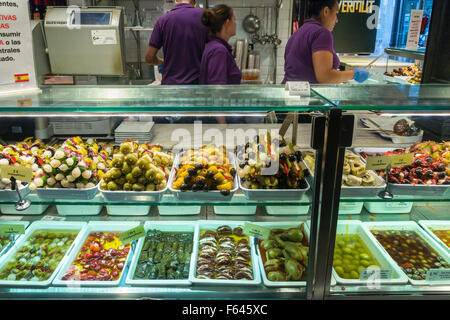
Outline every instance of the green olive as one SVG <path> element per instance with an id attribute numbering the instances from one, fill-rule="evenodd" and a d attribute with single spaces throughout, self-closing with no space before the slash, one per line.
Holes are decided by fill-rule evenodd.
<path id="1" fill-rule="evenodd" d="M 369 255 L 365 253 L 362 253 L 359 255 L 360 259 L 365 260 L 370 260 L 370 256 Z"/>
<path id="2" fill-rule="evenodd" d="M 125 158 L 125 161 L 130 165 L 135 165 L 138 160 L 138 156 L 136 154 L 132 153 L 128 154 L 127 155 Z"/>
<path id="3" fill-rule="evenodd" d="M 142 174 L 142 170 L 138 167 L 135 167 L 133 168 L 131 173 L 133 177 L 137 178 L 138 177 Z"/>
<path id="4" fill-rule="evenodd" d="M 116 179 L 120 177 L 121 177 L 122 173 L 120 169 L 116 168 L 112 168 L 109 172 L 112 179 Z"/>
<path id="5" fill-rule="evenodd" d="M 370 262 L 366 260 L 360 260 L 359 264 L 360 262 L 360 266 L 361 265 L 365 267 L 369 266 L 370 264 Z"/>
<path id="6" fill-rule="evenodd" d="M 121 153 L 126 155 L 130 153 L 132 150 L 132 145 L 130 143 L 126 142 L 125 142 L 120 145 L 120 151 Z"/>
<path id="7" fill-rule="evenodd" d="M 148 169 L 145 173 L 145 177 L 149 180 L 153 180 L 153 179 L 155 175 L 155 170 L 153 169 Z"/>
<path id="8" fill-rule="evenodd" d="M 139 184 L 145 185 L 149 182 L 147 178 L 144 176 L 140 176 L 137 181 Z"/>
<path id="9" fill-rule="evenodd" d="M 105 190 L 107 190 L 107 182 L 103 181 L 102 181 L 100 185 L 100 189 Z"/>
<path id="10" fill-rule="evenodd" d="M 334 260 L 333 262 L 333 266 L 338 266 L 342 265 L 342 260 Z"/>
<path id="11" fill-rule="evenodd" d="M 115 179 L 115 181 L 116 183 L 121 186 L 125 184 L 127 181 L 125 177 L 123 176 L 119 177 L 121 178 Z"/>
<path id="12" fill-rule="evenodd" d="M 144 185 L 136 183 L 132 185 L 132 190 L 135 191 L 144 191 L 145 189 Z"/>
<path id="13" fill-rule="evenodd" d="M 140 158 L 137 162 L 136 164 L 140 169 L 144 171 L 149 169 L 150 167 L 150 163 L 148 159 L 146 158 Z"/>
<path id="14" fill-rule="evenodd" d="M 127 182 L 123 185 L 123 190 L 126 191 L 131 191 L 132 189 L 132 184 Z"/>
<path id="15" fill-rule="evenodd" d="M 124 162 L 124 158 L 123 154 L 115 154 L 112 161 L 112 165 L 116 168 L 121 168 Z"/>
<path id="16" fill-rule="evenodd" d="M 111 182 L 108 182 L 107 186 L 109 191 L 114 191 L 119 190 L 119 188 L 117 184 L 113 181 L 109 181 Z"/>
<path id="17" fill-rule="evenodd" d="M 165 175 L 164 174 L 160 172 L 156 172 L 154 180 L 158 183 L 159 183 L 165 179 Z"/>
<path id="18" fill-rule="evenodd" d="M 122 166 L 122 170 L 121 168 L 122 173 L 126 175 L 127 174 L 131 172 L 132 170 L 131 166 L 126 162 L 124 162 Z"/>
<path id="19" fill-rule="evenodd" d="M 149 183 L 148 185 L 147 183 L 146 190 L 147 191 L 155 191 L 156 187 L 155 188 L 155 184 Z"/>
<path id="20" fill-rule="evenodd" d="M 126 178 L 126 180 L 130 182 L 131 181 L 134 179 L 133 174 L 132 176 L 131 172 L 127 174 L 125 178 Z"/>
<path id="21" fill-rule="evenodd" d="M 359 273 L 353 270 L 350 272 L 350 277 L 353 279 L 358 279 L 359 277 Z"/>

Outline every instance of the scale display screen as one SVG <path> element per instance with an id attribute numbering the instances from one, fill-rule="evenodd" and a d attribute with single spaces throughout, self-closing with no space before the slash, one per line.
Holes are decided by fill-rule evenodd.
<path id="1" fill-rule="evenodd" d="M 111 17 L 111 13 L 109 12 L 79 12 L 81 13 L 76 13 L 73 18 L 72 23 L 74 25 L 110 25 Z"/>

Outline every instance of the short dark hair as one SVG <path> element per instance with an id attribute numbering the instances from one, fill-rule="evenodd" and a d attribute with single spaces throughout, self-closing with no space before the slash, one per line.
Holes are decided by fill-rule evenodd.
<path id="1" fill-rule="evenodd" d="M 325 7 L 332 9 L 337 2 L 339 5 L 339 0 L 309 0 L 308 3 L 308 7 L 309 17 L 321 15 L 320 14 L 321 10 Z"/>
<path id="2" fill-rule="evenodd" d="M 227 5 L 221 4 L 209 9 L 205 9 L 203 13 L 201 18 L 202 24 L 209 28 L 210 32 L 213 34 L 220 32 L 225 22 L 233 17 L 233 12 L 232 8 Z"/>

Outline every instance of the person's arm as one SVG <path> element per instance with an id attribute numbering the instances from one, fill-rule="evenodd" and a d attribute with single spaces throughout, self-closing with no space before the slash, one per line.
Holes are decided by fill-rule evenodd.
<path id="1" fill-rule="evenodd" d="M 159 65 L 163 63 L 163 59 L 157 56 L 158 49 L 154 48 L 154 47 L 149 45 L 147 49 L 145 60 L 148 63 L 152 65 Z"/>
<path id="2" fill-rule="evenodd" d="M 316 77 L 317 81 L 321 84 L 337 84 L 345 82 L 354 79 L 354 70 L 340 71 L 333 68 L 333 56 L 332 52 L 325 50 L 321 50 L 313 53 L 312 56 L 314 70 Z"/>

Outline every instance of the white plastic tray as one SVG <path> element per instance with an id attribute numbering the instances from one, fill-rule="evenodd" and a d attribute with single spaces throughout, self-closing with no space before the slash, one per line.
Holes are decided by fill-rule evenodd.
<path id="1" fill-rule="evenodd" d="M 397 222 L 363 222 L 363 227 L 367 228 L 370 236 L 372 240 L 376 241 L 377 245 L 385 254 L 389 255 L 387 251 L 383 247 L 376 239 L 374 235 L 369 230 L 403 230 L 414 231 L 432 248 L 444 258 L 447 263 L 450 263 L 450 255 L 435 241 L 417 224 L 413 221 L 407 221 Z M 408 277 L 408 281 L 413 285 L 448 285 L 448 281 L 438 281 L 418 280 L 414 280 L 410 278 L 404 273 Z"/>
<path id="2" fill-rule="evenodd" d="M 74 247 L 80 239 L 83 230 L 86 226 L 86 222 L 70 222 L 48 221 L 34 221 L 27 229 L 25 233 L 11 250 L 4 256 L 0 260 L 0 271 L 14 255 L 36 230 L 57 230 L 61 231 L 65 230 L 70 231 L 80 231 L 62 259 L 50 277 L 45 281 L 20 281 L 0 280 L 0 286 L 21 286 L 44 287 L 49 286 L 65 262 L 68 256 L 73 250 Z"/>
<path id="3" fill-rule="evenodd" d="M 392 202 L 388 201 L 390 202 L 365 202 L 364 205 L 368 212 L 376 214 L 393 213 L 402 213 L 407 214 L 411 212 L 414 203 L 412 202 Z"/>
<path id="4" fill-rule="evenodd" d="M 403 284 L 408 282 L 408 278 L 392 258 L 384 252 L 380 250 L 376 243 L 369 236 L 367 229 L 363 228 L 361 221 L 347 220 L 339 220 L 338 222 L 336 234 L 358 234 L 373 255 L 381 265 L 381 270 L 392 270 L 392 279 L 380 279 L 377 283 L 384 284 Z M 350 279 L 345 279 L 340 277 L 333 267 L 332 272 L 338 284 L 355 285 L 364 285 L 368 283 L 368 280 Z"/>
<path id="5" fill-rule="evenodd" d="M 31 193 L 24 197 L 32 202 L 31 203 L 30 207 L 25 210 L 21 211 L 17 211 L 15 208 L 15 205 L 11 204 L 6 204 L 0 205 L 0 209 L 1 213 L 5 214 L 22 215 L 38 215 L 42 214 L 46 211 L 49 206 L 50 205 L 37 204 L 33 204 L 33 200 L 34 201 L 38 200 L 38 196 L 34 193 Z"/>
<path id="6" fill-rule="evenodd" d="M 17 233 L 14 237 L 14 245 L 13 245 L 10 243 L 0 251 L 0 257 L 2 257 L 8 251 L 18 243 L 24 235 L 17 235 Z M 26 231 L 26 229 L 29 224 L 29 222 L 27 221 L 0 221 L 0 225 L 23 225 L 25 229 Z"/>
<path id="7" fill-rule="evenodd" d="M 172 188 L 173 183 L 176 179 L 175 168 L 179 169 L 180 161 L 180 154 L 177 154 L 172 168 L 172 172 L 170 176 L 170 180 L 168 182 L 169 189 L 179 200 L 196 201 L 231 201 L 234 194 L 238 189 L 239 182 L 238 181 L 238 174 L 235 175 L 233 188 L 227 196 L 222 195 L 219 190 L 207 191 L 199 191 L 195 192 L 191 191 L 184 191 L 176 190 Z M 231 167 L 236 169 L 235 163 L 235 159 L 233 153 L 228 152 L 228 159 L 229 157 Z"/>
<path id="8" fill-rule="evenodd" d="M 69 256 L 66 258 L 53 282 L 53 285 L 75 287 L 92 286 L 103 287 L 118 286 L 123 276 L 129 261 L 132 250 L 130 250 L 119 278 L 114 281 L 91 281 L 69 280 L 62 280 L 62 278 L 75 259 L 89 234 L 92 232 L 109 232 L 126 231 L 136 227 L 140 224 L 139 222 L 121 221 L 90 221 L 80 236 L 80 239 L 73 248 Z"/>
<path id="9" fill-rule="evenodd" d="M 101 194 L 97 194 L 92 200 L 92 204 L 84 205 L 70 205 L 72 204 L 64 205 L 56 205 L 57 211 L 59 215 L 79 215 L 86 216 L 99 215 L 103 207 L 103 199 Z"/>
<path id="10" fill-rule="evenodd" d="M 194 258 L 191 264 L 189 279 L 192 283 L 199 284 L 214 286 L 218 286 L 223 285 L 227 286 L 238 285 L 238 286 L 245 285 L 258 285 L 261 283 L 261 279 L 259 270 L 258 265 L 258 261 L 256 255 L 256 251 L 253 242 L 253 237 L 249 237 L 249 245 L 251 249 L 251 260 L 253 276 L 253 280 L 227 280 L 205 279 L 200 279 L 196 278 L 197 260 L 199 243 L 198 242 L 199 237 L 201 231 L 205 229 L 215 229 L 220 226 L 224 225 L 228 225 L 232 228 L 239 226 L 244 227 L 245 221 L 230 221 L 226 220 L 222 221 L 218 220 L 199 220 L 196 233 L 197 233 L 197 241 L 194 245 L 194 252 L 193 254 Z"/>
<path id="11" fill-rule="evenodd" d="M 36 192 L 39 198 L 47 200 L 61 199 L 70 200 L 90 200 L 94 198 L 98 191 L 99 183 L 95 187 L 87 189 L 61 188 L 49 188 L 45 189 L 41 188 L 36 188 Z"/>
<path id="12" fill-rule="evenodd" d="M 197 231 L 197 223 L 184 221 L 185 222 L 164 222 L 148 221 L 143 225 L 146 232 L 151 229 L 169 232 L 193 232 L 193 248 L 190 261 L 190 269 L 191 269 L 196 258 L 194 254 L 194 247 L 198 240 L 199 233 Z M 133 285 L 139 285 L 150 286 L 154 285 L 171 286 L 181 286 L 190 285 L 189 276 L 187 279 L 179 280 L 147 280 L 133 279 L 136 267 L 138 262 L 142 247 L 145 241 L 145 237 L 139 239 L 126 280 L 126 284 Z"/>
<path id="13" fill-rule="evenodd" d="M 106 207 L 108 215 L 121 216 L 141 216 L 148 215 L 151 206 L 139 205 L 134 206 L 118 205 L 108 205 Z"/>
<path id="14" fill-rule="evenodd" d="M 450 254 L 450 247 L 449 247 L 440 239 L 434 233 L 431 229 L 448 230 L 450 230 L 450 221 L 440 220 L 419 220 L 419 225 L 438 243 Z"/>
<path id="15" fill-rule="evenodd" d="M 341 215 L 347 215 L 360 214 L 364 203 L 362 202 L 340 202 L 339 207 L 338 214 Z"/>
<path id="16" fill-rule="evenodd" d="M 309 212 L 310 205 L 305 205 L 303 206 L 266 206 L 266 211 L 268 215 L 307 215 Z"/>
<path id="17" fill-rule="evenodd" d="M 5 200 L 12 201 L 18 201 L 19 199 L 18 195 L 16 190 L 0 190 L 0 200 L 2 200 L 7 201 Z M 28 185 L 24 187 L 19 189 L 19 192 L 22 198 L 23 198 L 30 193 L 30 190 Z"/>
<path id="18" fill-rule="evenodd" d="M 305 287 L 307 282 L 305 281 L 269 281 L 267 278 L 262 260 L 261 255 L 258 244 L 255 244 L 258 257 L 258 263 L 259 267 L 262 277 L 264 285 L 268 287 Z M 304 221 L 290 221 L 288 222 L 254 222 L 255 225 L 263 226 L 270 229 L 275 228 L 288 228 L 297 227 Z M 308 243 L 310 242 L 309 235 L 309 229 L 306 222 L 304 222 L 304 231 L 308 238 Z M 333 287 L 336 283 L 335 279 L 332 276 L 331 280 L 331 284 Z"/>
<path id="19" fill-rule="evenodd" d="M 201 210 L 201 206 L 172 206 L 158 205 L 157 207 L 160 216 L 164 216 L 165 215 L 169 216 L 180 215 L 196 215 L 200 214 Z M 178 201 L 174 196 L 173 194 L 168 193 L 164 195 L 165 200 L 172 202 L 176 202 Z M 180 204 L 182 204 L 181 201 Z"/>
<path id="20" fill-rule="evenodd" d="M 257 206 L 214 206 L 214 213 L 217 215 L 255 215 L 256 213 Z"/>

